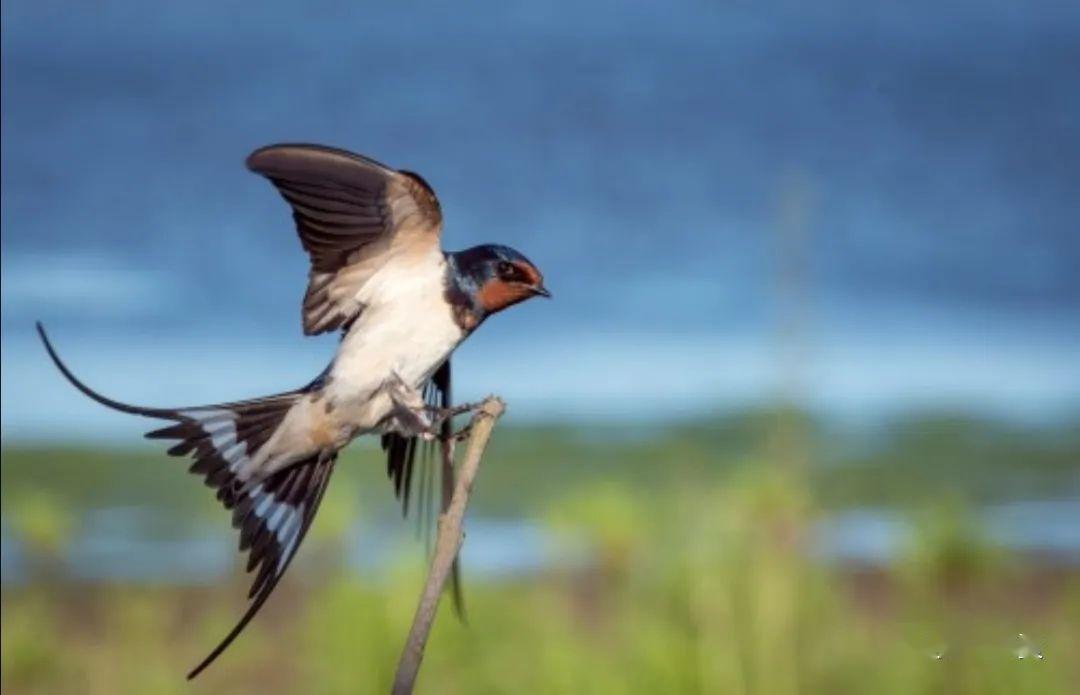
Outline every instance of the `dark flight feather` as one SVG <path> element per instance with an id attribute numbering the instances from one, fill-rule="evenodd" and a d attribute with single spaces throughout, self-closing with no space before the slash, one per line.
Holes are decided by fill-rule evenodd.
<path id="1" fill-rule="evenodd" d="M 110 408 L 132 414 L 173 421 L 169 425 L 147 433 L 147 438 L 180 440 L 167 451 L 172 456 L 194 456 L 189 472 L 203 477 L 225 509 L 232 511 L 232 525 L 239 530 L 239 550 L 248 551 L 247 572 L 256 572 L 248 596 L 252 602 L 237 624 L 222 641 L 187 677 L 194 678 L 220 655 L 242 631 L 269 597 L 291 562 L 315 516 L 333 468 L 335 455 L 318 455 L 291 465 L 260 480 L 243 481 L 238 474 L 245 459 L 256 454 L 277 428 L 296 399 L 306 393 L 305 389 L 252 400 L 191 408 L 148 408 L 115 401 L 91 389 L 78 379 L 59 357 L 47 337 L 42 326 L 38 324 L 38 331 L 48 353 L 59 370 L 76 388 L 92 399 Z"/>
<path id="2" fill-rule="evenodd" d="M 291 208 L 298 236 L 311 261 L 308 286 L 302 305 L 304 333 L 314 335 L 348 326 L 363 308 L 353 299 L 385 255 L 404 245 L 416 244 L 437 246 L 442 220 L 440 205 L 429 185 L 413 173 L 400 172 L 362 155 L 320 145 L 282 144 L 259 148 L 247 158 L 247 168 L 268 178 Z"/>
<path id="3" fill-rule="evenodd" d="M 432 521 L 436 514 L 432 498 L 434 491 L 432 448 L 429 442 L 421 443 L 416 437 L 406 438 L 398 434 L 392 433 L 382 436 L 382 446 L 387 455 L 387 473 L 394 487 L 395 493 L 401 502 L 403 515 L 408 516 L 418 449 L 421 455 L 419 459 L 420 469 L 415 475 L 419 480 L 418 501 L 418 524 L 429 535 L 431 531 Z M 454 487 L 454 464 L 452 458 L 452 447 L 453 423 L 448 419 L 441 423 L 439 437 L 440 502 L 438 512 L 445 512 L 450 503 Z M 425 399 L 428 405 L 444 409 L 452 406 L 451 369 L 449 358 L 435 372 L 424 388 Z M 451 588 L 455 610 L 460 618 L 465 619 L 465 610 L 459 559 L 455 559 L 451 581 Z"/>

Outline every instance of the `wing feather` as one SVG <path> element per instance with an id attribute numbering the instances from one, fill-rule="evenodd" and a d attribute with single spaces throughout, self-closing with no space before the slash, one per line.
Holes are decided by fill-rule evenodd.
<path id="1" fill-rule="evenodd" d="M 431 450 L 426 443 L 422 446 L 417 438 L 406 438 L 394 432 L 382 436 L 382 445 L 387 455 L 387 473 L 394 487 L 395 493 L 401 502 L 403 515 L 408 515 L 412 493 L 412 484 L 417 462 L 417 452 L 421 453 L 417 500 L 419 525 L 426 535 L 430 535 L 435 509 L 434 500 L 434 469 Z M 439 513 L 445 512 L 449 506 L 454 486 L 455 477 L 453 458 L 453 423 L 449 420 L 444 420 L 440 427 L 438 468 L 440 475 L 440 501 L 438 507 Z M 447 409 L 452 405 L 451 368 L 449 358 L 436 371 L 424 388 L 425 399 L 428 405 Z M 451 587 L 455 609 L 460 617 L 465 617 L 459 558 L 454 560 Z"/>
<path id="2" fill-rule="evenodd" d="M 371 275 L 402 250 L 438 248 L 442 222 L 441 208 L 431 187 L 414 173 L 395 170 L 362 155 L 317 145 L 283 144 L 258 149 L 247 160 L 248 168 L 268 178 L 292 209 L 299 238 L 312 263 L 302 310 L 304 332 L 310 336 L 349 325 L 363 309 L 358 297 Z"/>

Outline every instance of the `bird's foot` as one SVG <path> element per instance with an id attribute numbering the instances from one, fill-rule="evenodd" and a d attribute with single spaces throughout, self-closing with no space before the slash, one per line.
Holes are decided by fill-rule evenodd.
<path id="1" fill-rule="evenodd" d="M 417 436 L 430 441 L 435 438 L 438 424 L 429 416 L 427 407 L 419 390 L 410 387 L 395 373 L 383 383 L 383 388 L 390 398 L 392 409 L 385 422 L 385 429 L 394 431 L 406 437 Z"/>
<path id="2" fill-rule="evenodd" d="M 440 430 L 445 422 L 457 415 L 474 411 L 477 406 L 470 404 L 470 407 L 463 406 L 441 409 L 426 407 L 418 411 L 407 409 L 395 412 L 397 427 L 405 436 L 417 436 L 425 441 L 432 442 L 446 440 L 456 442 L 462 442 L 470 436 L 472 429 L 471 422 L 443 437 Z"/>
<path id="3" fill-rule="evenodd" d="M 442 439 L 440 431 L 445 423 L 460 415 L 473 412 L 479 409 L 483 403 L 477 402 L 465 403 L 449 407 L 442 407 L 425 403 L 421 392 L 417 389 L 409 387 L 400 376 L 395 373 L 383 383 L 383 388 L 390 397 L 392 404 L 392 410 L 386 421 L 386 429 L 393 430 L 406 437 L 419 437 L 427 442 Z M 453 441 L 461 441 L 468 437 L 471 430 L 471 425 L 467 425 L 447 437 Z"/>
<path id="4" fill-rule="evenodd" d="M 437 425 L 447 420 L 463 414 L 473 412 L 480 408 L 482 404 L 481 402 L 475 402 L 471 403 L 466 403 L 446 408 L 430 405 L 424 407 L 432 413 L 432 418 Z"/>
<path id="5" fill-rule="evenodd" d="M 464 403 L 454 406 L 445 408 L 431 405 L 426 406 L 431 418 L 433 432 L 439 432 L 446 421 L 452 422 L 453 418 L 459 415 L 473 412 L 480 408 L 483 403 Z M 471 430 L 471 423 L 448 435 L 447 439 L 452 441 L 459 442 L 467 438 Z M 444 438 L 439 434 L 438 439 Z"/>
<path id="6" fill-rule="evenodd" d="M 470 437 L 473 426 L 471 422 L 451 434 L 450 439 L 455 442 L 461 442 Z"/>

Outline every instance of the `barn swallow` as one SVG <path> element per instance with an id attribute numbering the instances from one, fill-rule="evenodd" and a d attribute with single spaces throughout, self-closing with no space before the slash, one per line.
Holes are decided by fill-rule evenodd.
<path id="1" fill-rule="evenodd" d="M 183 408 L 140 407 L 113 400 L 89 388 L 63 364 L 39 323 L 37 329 L 52 360 L 71 384 L 95 401 L 119 411 L 169 422 L 146 437 L 177 441 L 167 453 L 195 459 L 189 471 L 201 476 L 232 516 L 233 527 L 239 529 L 241 552 L 248 551 L 247 572 L 255 571 L 246 612 L 218 646 L 187 676 L 193 679 L 227 648 L 263 605 L 286 570 L 310 526 L 331 477 L 338 452 L 358 435 L 380 434 L 395 491 L 406 510 L 418 439 L 449 441 L 451 417 L 463 409 L 451 406 L 450 356 L 457 347 L 490 316 L 535 296 L 549 297 L 540 270 L 522 254 L 506 246 L 487 244 L 452 253 L 441 250 L 442 212 L 433 188 L 419 176 L 344 150 L 305 144 L 280 144 L 259 149 L 247 158 L 247 168 L 269 179 L 290 207 L 300 241 L 311 262 L 302 309 L 302 327 L 306 336 L 341 330 L 342 338 L 332 362 L 316 379 L 300 389 L 250 400 Z M 444 506 L 452 486 L 453 465 L 445 455 L 442 466 Z"/>

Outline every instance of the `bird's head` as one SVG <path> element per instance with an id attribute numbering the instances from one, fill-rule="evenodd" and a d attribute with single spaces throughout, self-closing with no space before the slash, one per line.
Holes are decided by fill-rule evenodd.
<path id="1" fill-rule="evenodd" d="M 551 297 L 544 285 L 542 274 L 535 265 L 519 252 L 506 246 L 488 244 L 475 247 L 453 254 L 453 259 L 462 289 L 468 293 L 473 303 L 486 316 L 535 296 Z"/>

